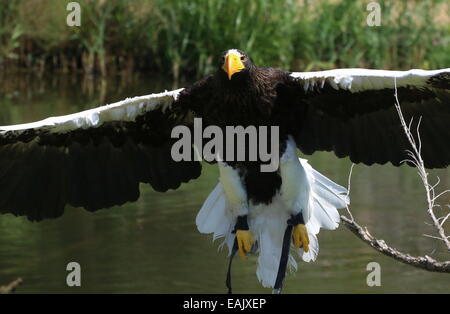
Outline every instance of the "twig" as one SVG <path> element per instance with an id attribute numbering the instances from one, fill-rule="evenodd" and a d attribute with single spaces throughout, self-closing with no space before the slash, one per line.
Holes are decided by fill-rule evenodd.
<path id="1" fill-rule="evenodd" d="M 449 252 L 450 250 L 450 242 L 443 228 L 443 223 L 440 223 L 434 212 L 435 202 L 437 198 L 438 198 L 449 191 L 447 190 L 435 196 L 435 188 L 439 182 L 433 186 L 428 183 L 428 174 L 425 167 L 424 162 L 421 156 L 421 142 L 419 130 L 421 119 L 420 117 L 416 130 L 419 143 L 419 146 L 417 146 L 411 131 L 412 119 L 411 119 L 409 127 L 406 123 L 402 113 L 398 97 L 397 84 L 396 78 L 395 77 L 394 82 L 395 91 L 394 95 L 395 99 L 395 107 L 399 116 L 401 124 L 408 140 L 412 147 L 412 151 L 407 151 L 412 160 L 413 164 L 417 167 L 419 175 L 423 183 L 425 189 L 428 208 L 427 211 L 440 238 L 445 244 Z"/>
<path id="2" fill-rule="evenodd" d="M 19 278 L 4 286 L 0 286 L 0 294 L 7 294 L 14 293 L 16 288 L 23 283 L 23 279 Z"/>
<path id="3" fill-rule="evenodd" d="M 347 195 L 347 197 L 349 197 L 351 188 L 351 180 L 353 169 L 355 165 L 353 162 L 351 167 L 348 178 Z M 352 221 L 354 221 L 353 215 L 352 214 L 348 206 L 349 205 L 346 205 L 346 209 Z"/>

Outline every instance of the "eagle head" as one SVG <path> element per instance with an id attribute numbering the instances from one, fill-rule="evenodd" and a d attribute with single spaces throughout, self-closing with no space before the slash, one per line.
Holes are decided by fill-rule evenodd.
<path id="1" fill-rule="evenodd" d="M 224 52 L 223 52 L 220 64 L 220 69 L 225 72 L 229 80 L 231 80 L 233 76 L 237 73 L 245 73 L 251 68 L 252 64 L 251 60 L 245 52 L 241 50 L 235 49 L 230 49 Z"/>

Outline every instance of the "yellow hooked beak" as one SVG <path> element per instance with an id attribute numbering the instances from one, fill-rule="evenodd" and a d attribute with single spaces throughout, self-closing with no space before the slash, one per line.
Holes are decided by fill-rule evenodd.
<path id="1" fill-rule="evenodd" d="M 231 54 L 226 55 L 224 64 L 223 65 L 222 69 L 227 73 L 229 80 L 231 80 L 232 75 L 240 71 L 245 68 L 245 67 L 241 60 L 239 55 L 233 53 L 229 53 Z"/>

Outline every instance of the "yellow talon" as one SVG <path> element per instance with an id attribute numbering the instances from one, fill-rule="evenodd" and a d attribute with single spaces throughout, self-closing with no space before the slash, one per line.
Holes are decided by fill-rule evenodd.
<path id="1" fill-rule="evenodd" d="M 253 239 L 251 232 L 247 230 L 237 230 L 236 233 L 236 237 L 238 245 L 240 256 L 242 259 L 246 260 L 247 258 L 246 253 L 250 252 L 252 247 Z"/>
<path id="2" fill-rule="evenodd" d="M 293 235 L 294 244 L 296 248 L 300 248 L 302 247 L 305 252 L 309 252 L 309 241 L 308 232 L 306 226 L 303 224 L 298 224 L 293 228 L 293 232 L 292 237 Z"/>

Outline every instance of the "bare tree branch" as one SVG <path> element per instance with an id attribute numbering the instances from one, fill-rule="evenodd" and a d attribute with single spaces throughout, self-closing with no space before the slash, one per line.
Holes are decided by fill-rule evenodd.
<path id="1" fill-rule="evenodd" d="M 450 261 L 439 262 L 428 256 L 420 256 L 416 257 L 409 254 L 402 253 L 396 249 L 391 247 L 385 243 L 385 241 L 381 239 L 377 239 L 370 234 L 367 230 L 363 228 L 354 221 L 342 215 L 341 218 L 345 226 L 359 238 L 364 242 L 379 252 L 385 255 L 393 258 L 397 260 L 406 264 L 414 266 L 428 271 L 437 272 L 450 273 Z"/>
<path id="2" fill-rule="evenodd" d="M 14 293 L 15 289 L 21 284 L 23 283 L 23 280 L 20 278 L 19 278 L 4 286 L 0 286 L 0 294 L 7 294 Z"/>
<path id="3" fill-rule="evenodd" d="M 403 116 L 401 109 L 397 91 L 397 84 L 396 79 L 394 79 L 395 93 L 395 106 L 400 119 L 401 124 L 408 140 L 412 147 L 412 151 L 408 152 L 418 170 L 419 175 L 424 185 L 428 207 L 427 211 L 440 238 L 445 244 L 449 252 L 450 250 L 450 244 L 449 237 L 445 233 L 443 226 L 443 223 L 440 223 L 434 212 L 435 202 L 439 197 L 450 191 L 446 190 L 437 195 L 435 193 L 435 188 L 440 181 L 438 177 L 438 183 L 432 186 L 428 181 L 428 173 L 426 170 L 421 154 L 421 142 L 419 130 L 421 119 L 420 117 L 416 130 L 419 141 L 419 146 L 417 147 L 415 140 L 411 131 L 412 118 L 408 127 Z"/>

